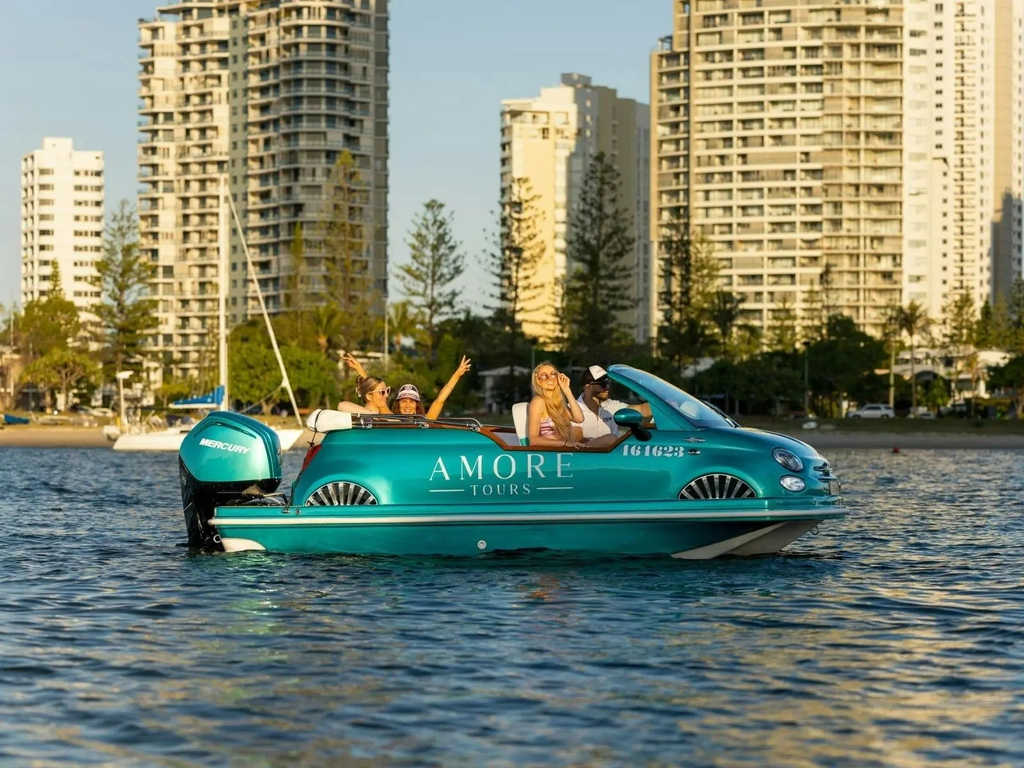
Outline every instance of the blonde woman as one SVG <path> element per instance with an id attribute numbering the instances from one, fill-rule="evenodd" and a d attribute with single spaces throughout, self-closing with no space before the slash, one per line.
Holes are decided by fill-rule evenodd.
<path id="1" fill-rule="evenodd" d="M 437 419 L 441 414 L 444 405 L 459 380 L 471 367 L 471 362 L 467 357 L 463 356 L 459 366 L 439 393 L 436 399 L 429 409 L 425 410 L 422 398 L 416 386 L 410 383 L 400 386 L 393 405 L 396 413 L 404 415 L 423 415 L 430 420 Z"/>
<path id="2" fill-rule="evenodd" d="M 583 424 L 584 416 L 581 407 L 572 393 L 568 376 L 561 373 L 549 362 L 543 362 L 534 369 L 531 384 L 534 395 L 528 407 L 528 440 L 530 446 L 579 448 L 583 445 L 581 429 L 575 425 Z"/>
<path id="3" fill-rule="evenodd" d="M 364 404 L 362 405 L 348 401 L 343 401 L 338 404 L 337 410 L 351 413 L 392 414 L 387 402 L 392 389 L 380 378 L 368 375 L 363 365 L 350 354 L 345 354 L 343 359 L 357 374 L 356 385 L 357 393 Z"/>

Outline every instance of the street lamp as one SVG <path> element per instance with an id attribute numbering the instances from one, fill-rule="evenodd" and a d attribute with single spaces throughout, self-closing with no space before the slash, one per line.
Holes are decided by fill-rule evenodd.
<path id="1" fill-rule="evenodd" d="M 808 341 L 803 341 L 802 345 L 804 348 L 804 402 L 805 418 L 810 418 L 809 403 L 809 369 L 808 362 L 810 342 Z"/>
<path id="2" fill-rule="evenodd" d="M 124 381 L 133 375 L 133 371 L 120 371 L 115 375 L 118 381 L 119 397 L 119 425 L 121 429 L 126 429 L 125 401 L 124 400 Z"/>

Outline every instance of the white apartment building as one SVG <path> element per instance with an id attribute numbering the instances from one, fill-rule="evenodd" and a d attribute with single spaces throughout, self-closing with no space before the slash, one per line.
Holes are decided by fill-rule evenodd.
<path id="1" fill-rule="evenodd" d="M 90 281 L 96 274 L 95 265 L 102 257 L 104 219 L 104 157 L 102 152 L 74 149 L 72 138 L 43 138 L 43 146 L 24 156 L 21 163 L 21 303 L 47 298 L 52 287 L 50 280 L 54 265 L 58 266 L 63 294 L 80 310 L 86 311 L 100 299 L 100 292 Z"/>
<path id="2" fill-rule="evenodd" d="M 296 272 L 291 248 L 297 225 L 302 224 L 306 263 L 303 272 L 314 280 L 323 270 L 316 236 L 326 208 L 325 183 L 341 152 L 349 151 L 361 178 L 366 201 L 349 215 L 366 232 L 363 260 L 381 297 L 387 293 L 388 0 L 182 0 L 159 7 L 155 19 L 140 21 L 140 115 L 139 176 L 143 189 L 139 197 L 141 247 L 159 269 L 153 293 L 158 298 L 160 325 L 155 347 L 175 375 L 191 375 L 212 362 L 216 344 L 219 280 L 218 215 L 220 179 L 227 176 L 230 194 L 241 218 L 262 291 L 271 313 L 286 308 L 289 277 Z M 259 310 L 236 229 L 231 229 L 228 322 L 240 323 Z"/>
<path id="3" fill-rule="evenodd" d="M 636 312 L 625 320 L 636 329 L 637 340 L 645 341 L 649 337 L 651 280 L 649 199 L 650 191 L 650 122 L 648 105 L 618 96 L 615 89 L 594 85 L 588 76 L 564 73 L 558 86 L 542 88 L 538 97 L 502 101 L 501 193 L 508 196 L 513 180 L 526 179 L 537 198 L 538 228 L 545 250 L 534 281 L 544 290 L 536 300 L 527 303 L 523 316 L 525 332 L 547 342 L 555 334 L 561 282 L 569 268 L 566 250 L 571 213 L 591 157 L 603 151 L 620 173 L 622 185 L 620 203 L 633 220 L 636 243 L 634 264 Z"/>
<path id="4" fill-rule="evenodd" d="M 673 0 L 675 31 L 652 57 L 652 119 L 655 124 L 652 228 L 681 212 L 714 243 L 724 286 L 743 297 L 744 321 L 767 329 L 782 305 L 790 307 L 808 324 L 821 301 L 855 319 L 863 329 L 880 334 L 890 307 L 918 300 L 935 319 L 951 296 L 968 291 L 979 305 L 1021 273 L 1021 103 L 1021 30 L 1023 0 L 853 0 L 842 3 L 807 0 Z M 820 285 L 827 265 L 832 286 Z"/>

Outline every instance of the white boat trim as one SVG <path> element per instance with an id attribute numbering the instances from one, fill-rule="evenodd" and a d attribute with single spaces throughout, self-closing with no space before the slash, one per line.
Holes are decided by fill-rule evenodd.
<path id="1" fill-rule="evenodd" d="M 296 515 L 252 518 L 214 517 L 208 522 L 218 527 L 245 526 L 289 526 L 376 525 L 501 523 L 624 522 L 695 521 L 712 522 L 762 521 L 781 524 L 795 520 L 819 520 L 839 516 L 819 509 L 790 511 L 773 511 L 761 510 L 731 512 L 650 512 L 628 513 L 532 514 L 525 515 L 505 514 L 458 514 L 338 517 Z M 737 547 L 745 542 L 736 542 L 730 548 Z M 765 533 L 761 530 L 751 533 Z"/>
<path id="2" fill-rule="evenodd" d="M 733 550 L 729 550 L 727 555 L 746 556 L 770 554 L 777 552 L 816 527 L 818 522 L 814 520 L 797 520 L 784 523 L 779 527 L 771 531 L 765 530 L 763 535 Z"/>
<path id="3" fill-rule="evenodd" d="M 229 538 L 221 538 L 221 543 L 225 552 L 260 551 L 265 551 L 265 547 L 261 544 L 253 540 L 242 538 Z"/>
<path id="4" fill-rule="evenodd" d="M 698 560 L 712 559 L 738 548 L 785 525 L 787 525 L 783 522 L 714 543 L 685 551 L 674 553 L 670 556 L 677 559 Z"/>
<path id="5" fill-rule="evenodd" d="M 173 428 L 160 431 L 144 432 L 137 434 L 123 434 L 114 441 L 113 450 L 118 451 L 145 452 L 163 452 L 178 451 L 188 431 Z M 281 450 L 286 451 L 292 448 L 304 433 L 304 430 L 292 428 L 273 428 L 279 439 Z"/>

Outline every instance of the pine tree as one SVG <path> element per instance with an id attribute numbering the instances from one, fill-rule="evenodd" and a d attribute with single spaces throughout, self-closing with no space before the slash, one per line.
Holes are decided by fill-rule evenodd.
<path id="1" fill-rule="evenodd" d="M 836 305 L 834 291 L 834 278 L 832 266 L 827 261 L 820 273 L 817 288 L 808 292 L 808 308 L 803 317 L 804 325 L 804 338 L 818 340 L 825 338 L 829 327 L 828 321 L 835 312 Z"/>
<path id="2" fill-rule="evenodd" d="M 991 310 L 991 314 L 988 323 L 988 332 L 983 345 L 980 340 L 978 345 L 1003 350 L 1010 350 L 1014 348 L 1014 330 L 1007 302 L 1003 294 L 999 293 Z"/>
<path id="3" fill-rule="evenodd" d="M 21 351 L 27 363 L 46 354 L 53 349 L 66 349 L 76 344 L 82 328 L 78 308 L 64 296 L 58 261 L 54 260 L 51 267 L 50 286 L 46 297 L 26 302 L 21 319 Z"/>
<path id="4" fill-rule="evenodd" d="M 966 348 L 974 346 L 977 321 L 973 298 L 969 292 L 963 292 L 949 298 L 943 310 L 943 342 L 947 349 L 958 352 L 963 353 Z"/>
<path id="5" fill-rule="evenodd" d="M 1018 277 L 1013 282 L 1008 299 L 1008 307 L 1012 330 L 1011 338 L 1008 340 L 1009 350 L 1017 354 L 1024 353 L 1024 279 Z"/>
<path id="6" fill-rule="evenodd" d="M 495 248 L 487 258 L 487 264 L 493 283 L 494 291 L 491 295 L 492 324 L 500 339 L 499 344 L 505 351 L 505 358 L 509 366 L 509 374 L 504 384 L 503 395 L 507 408 L 524 394 L 515 374 L 515 364 L 530 344 L 523 331 L 523 315 L 526 306 L 536 301 L 542 292 L 536 274 L 538 265 L 544 253 L 544 245 L 540 237 L 538 226 L 540 215 L 536 207 L 539 196 L 534 193 L 528 179 L 513 179 L 508 193 L 501 201 L 498 231 L 495 241 Z"/>
<path id="7" fill-rule="evenodd" d="M 320 226 L 323 281 L 321 285 L 320 298 L 340 310 L 340 320 L 334 341 L 346 350 L 358 350 L 371 342 L 375 327 L 374 314 L 379 299 L 368 253 L 366 223 L 370 214 L 368 194 L 352 155 L 346 150 L 339 156 L 326 187 L 327 205 Z"/>
<path id="8" fill-rule="evenodd" d="M 732 351 L 733 334 L 741 315 L 741 306 L 743 302 L 743 297 L 729 291 L 721 290 L 714 294 L 709 312 L 709 316 L 718 334 L 718 342 L 722 353 L 727 359 Z"/>
<path id="9" fill-rule="evenodd" d="M 96 263 L 96 273 L 91 282 L 100 292 L 100 300 L 90 310 L 98 319 L 97 335 L 104 345 L 104 359 L 112 372 L 130 369 L 139 370 L 146 346 L 159 325 L 156 315 L 156 303 L 149 295 L 150 284 L 156 274 L 156 267 L 143 256 L 139 246 L 138 223 L 134 208 L 126 201 L 122 201 L 107 223 L 104 235 L 104 257 Z"/>
<path id="10" fill-rule="evenodd" d="M 565 347 L 573 358 L 580 361 L 605 360 L 612 349 L 630 344 L 633 327 L 627 317 L 637 306 L 638 298 L 635 294 L 635 241 L 632 218 L 621 204 L 621 177 L 604 153 L 598 153 L 590 162 L 579 195 L 578 203 L 570 217 L 567 245 L 567 274 L 564 280 L 561 313 Z"/>
<path id="11" fill-rule="evenodd" d="M 413 222 L 413 229 L 406 242 L 410 250 L 410 263 L 398 266 L 398 277 L 408 298 L 422 317 L 426 334 L 427 358 L 431 363 L 435 360 L 438 338 L 437 323 L 455 315 L 459 292 L 449 287 L 464 273 L 465 261 L 458 242 L 452 232 L 453 216 L 445 211 L 445 204 L 433 199 L 426 202 L 422 212 Z"/>
<path id="12" fill-rule="evenodd" d="M 987 298 L 981 307 L 975 327 L 974 334 L 976 343 L 979 348 L 990 348 L 994 346 L 992 340 L 992 325 L 993 307 Z"/>
<path id="13" fill-rule="evenodd" d="M 707 311 L 717 287 L 719 265 L 713 254 L 712 246 L 699 231 L 692 231 L 688 219 L 677 214 L 661 228 L 659 248 L 661 288 L 659 302 L 662 316 L 657 335 L 657 348 L 660 355 L 672 361 L 680 369 L 708 352 L 713 343 Z"/>
<path id="14" fill-rule="evenodd" d="M 771 312 L 765 343 L 767 350 L 775 352 L 792 352 L 800 341 L 797 320 L 797 316 L 789 299 L 784 297 Z"/>

